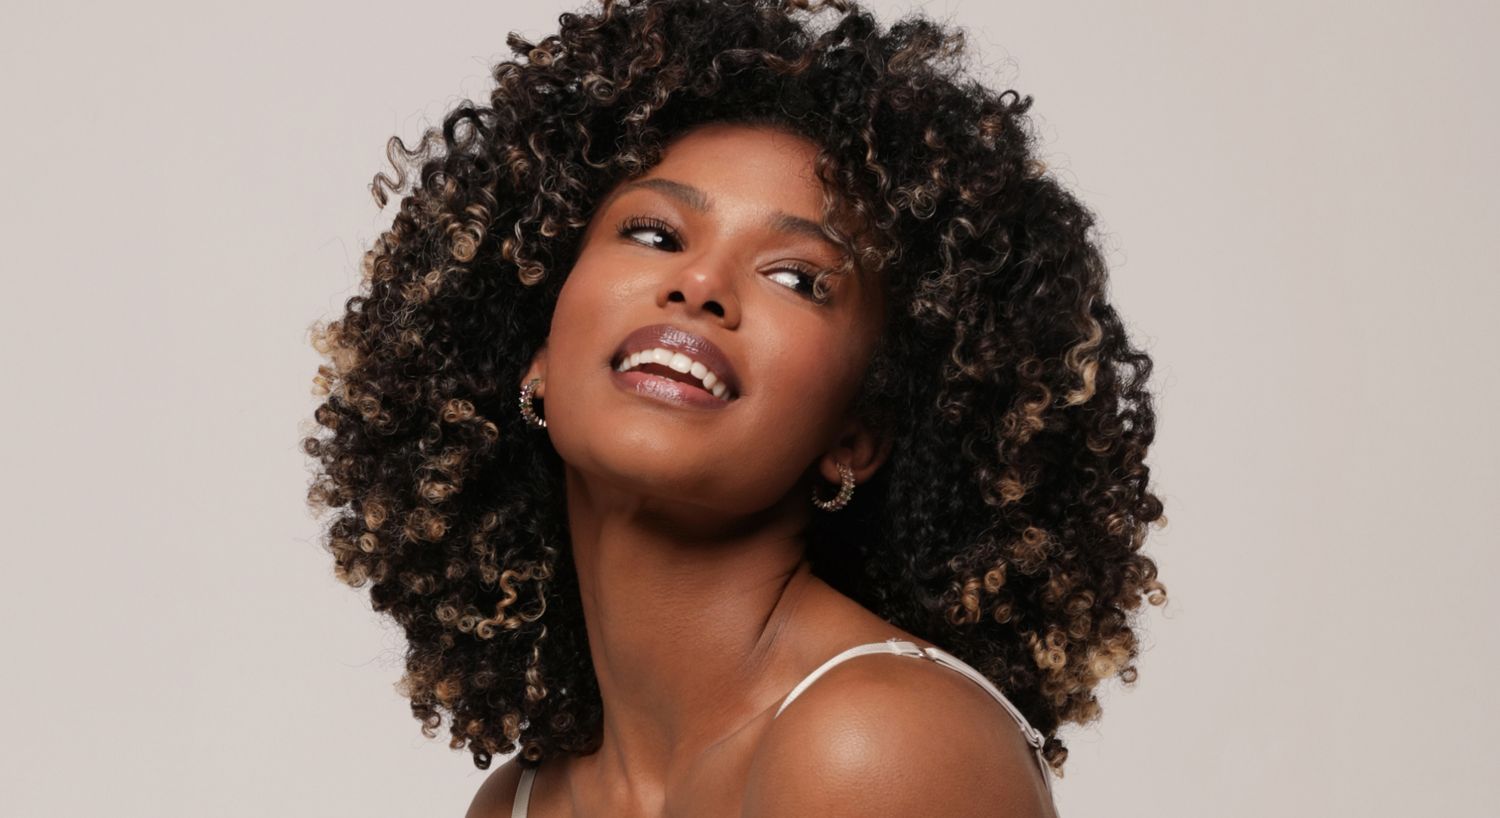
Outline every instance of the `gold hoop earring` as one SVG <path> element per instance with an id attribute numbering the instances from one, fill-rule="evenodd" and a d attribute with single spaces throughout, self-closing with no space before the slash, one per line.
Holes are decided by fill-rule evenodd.
<path id="1" fill-rule="evenodd" d="M 543 381 L 539 378 L 533 378 L 521 388 L 519 400 L 519 410 L 528 425 L 533 428 L 542 429 L 547 427 L 547 421 L 535 413 L 533 402 L 536 389 Z"/>
<path id="2" fill-rule="evenodd" d="M 819 499 L 815 487 L 812 497 L 812 501 L 815 506 L 825 511 L 836 511 L 847 505 L 854 491 L 855 481 L 853 470 L 841 461 L 835 464 L 840 472 L 841 480 L 840 489 L 836 496 L 827 501 Z"/>

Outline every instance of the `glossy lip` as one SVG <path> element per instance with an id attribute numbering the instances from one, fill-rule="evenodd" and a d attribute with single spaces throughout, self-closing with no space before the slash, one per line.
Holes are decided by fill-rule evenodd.
<path id="1" fill-rule="evenodd" d="M 712 411 L 725 409 L 732 402 L 715 396 L 702 388 L 659 375 L 637 370 L 622 373 L 611 368 L 610 376 L 615 385 L 623 390 L 655 400 L 678 406 Z"/>
<path id="2" fill-rule="evenodd" d="M 611 369 L 618 375 L 628 375 L 636 373 L 619 373 L 616 368 L 625 357 L 636 352 L 659 347 L 678 351 L 705 365 L 727 384 L 727 401 L 717 398 L 706 392 L 714 401 L 724 404 L 735 401 L 742 394 L 739 378 L 732 365 L 722 351 L 705 338 L 691 332 L 669 324 L 653 324 L 639 328 L 627 335 L 615 351 L 610 360 Z M 695 387 L 686 387 L 700 392 L 704 391 Z"/>

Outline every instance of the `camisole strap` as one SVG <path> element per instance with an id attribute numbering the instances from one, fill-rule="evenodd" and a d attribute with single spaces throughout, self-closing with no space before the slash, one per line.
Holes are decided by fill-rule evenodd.
<path id="1" fill-rule="evenodd" d="M 888 653 L 929 659 L 959 672 L 978 684 L 1001 704 L 1018 725 L 1038 762 L 1049 797 L 1052 796 L 1051 770 L 1042 751 L 1046 736 L 1032 727 L 1019 710 L 1000 690 L 981 673 L 952 654 L 936 647 L 923 648 L 908 640 L 892 638 L 884 641 L 854 646 L 836 655 L 818 667 L 796 685 L 783 701 L 773 717 L 777 716 L 817 679 L 839 663 L 856 656 L 877 653 Z"/>
<path id="2" fill-rule="evenodd" d="M 511 818 L 526 818 L 528 812 L 530 795 L 534 778 L 538 768 L 532 767 L 524 768 L 520 776 L 514 800 Z"/>

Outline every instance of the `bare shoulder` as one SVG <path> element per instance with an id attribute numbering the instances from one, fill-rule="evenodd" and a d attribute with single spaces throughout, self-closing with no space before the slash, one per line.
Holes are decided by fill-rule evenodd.
<path id="1" fill-rule="evenodd" d="M 517 755 L 490 771 L 478 789 L 466 813 L 464 818 L 510 818 L 514 799 L 521 774 L 524 769 L 519 762 Z"/>
<path id="2" fill-rule="evenodd" d="M 1048 796 L 1032 750 L 1012 717 L 976 683 L 949 668 L 904 656 L 876 654 L 854 658 L 835 666 L 802 692 L 769 726 L 754 752 L 748 773 L 742 818 L 786 818 L 810 815 L 834 818 L 883 814 L 961 818 L 1046 818 L 1051 815 Z"/>

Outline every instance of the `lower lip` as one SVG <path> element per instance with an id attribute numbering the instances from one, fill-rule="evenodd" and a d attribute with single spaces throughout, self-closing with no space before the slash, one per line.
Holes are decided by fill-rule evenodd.
<path id="1" fill-rule="evenodd" d="M 621 389 L 672 405 L 715 410 L 725 408 L 732 402 L 721 399 L 704 390 L 672 379 L 635 370 L 621 372 L 611 367 L 611 379 Z"/>

